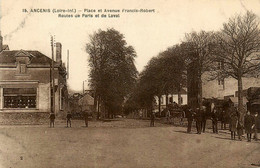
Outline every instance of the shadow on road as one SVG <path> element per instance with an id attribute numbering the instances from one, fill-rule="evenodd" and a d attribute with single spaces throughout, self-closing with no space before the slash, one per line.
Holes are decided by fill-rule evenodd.
<path id="1" fill-rule="evenodd" d="M 175 132 L 188 134 L 198 134 L 194 132 L 188 133 L 185 131 L 173 131 Z"/>

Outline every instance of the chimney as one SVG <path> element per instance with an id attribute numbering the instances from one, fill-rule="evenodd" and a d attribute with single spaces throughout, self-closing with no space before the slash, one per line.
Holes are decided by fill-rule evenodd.
<path id="1" fill-rule="evenodd" d="M 0 32 L 0 53 L 3 49 L 3 38 L 1 34 L 1 30 Z"/>
<path id="2" fill-rule="evenodd" d="M 62 60 L 62 47 L 61 43 L 57 42 L 56 45 L 56 62 L 61 64 Z"/>

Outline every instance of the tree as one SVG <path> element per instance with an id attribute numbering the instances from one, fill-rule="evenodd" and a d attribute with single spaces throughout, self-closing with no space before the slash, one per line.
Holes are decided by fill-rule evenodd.
<path id="1" fill-rule="evenodd" d="M 187 49 L 183 50 L 189 55 L 189 64 L 196 67 L 193 72 L 196 76 L 197 77 L 198 91 L 198 104 L 200 108 L 202 105 L 202 76 L 205 72 L 209 71 L 212 65 L 213 61 L 212 62 L 213 49 L 212 45 L 215 43 L 214 40 L 214 32 L 212 32 L 200 31 L 199 33 L 195 32 L 190 33 L 185 35 L 185 48 Z M 186 50 L 188 49 L 189 51 Z"/>
<path id="2" fill-rule="evenodd" d="M 260 39 L 259 20 L 256 15 L 251 12 L 247 11 L 246 15 L 240 15 L 230 18 L 228 22 L 223 24 L 222 30 L 216 36 L 218 43 L 217 47 L 215 49 L 215 53 L 216 55 L 215 60 L 223 63 L 221 68 L 215 66 L 216 74 L 222 77 L 226 77 L 230 76 L 234 78 L 238 81 L 238 109 L 240 113 L 240 123 L 243 124 L 243 119 L 244 115 L 242 93 L 243 87 L 242 78 L 259 74 L 260 68 L 260 54 L 259 56 L 260 48 Z"/>
<path id="3" fill-rule="evenodd" d="M 92 35 L 90 37 L 90 42 L 86 46 L 86 51 L 89 55 L 89 59 L 90 73 L 89 77 L 90 87 L 94 90 L 95 94 L 95 106 L 99 101 L 103 109 L 109 116 L 113 115 L 117 112 L 121 111 L 124 100 L 136 81 L 137 76 L 137 72 L 136 68 L 134 64 L 134 59 L 136 56 L 136 52 L 132 46 L 129 46 L 128 47 L 123 35 L 114 29 L 107 29 L 106 31 L 100 30 Z"/>
<path id="4" fill-rule="evenodd" d="M 129 99 L 128 104 L 128 110 L 130 105 L 130 104 L 135 104 L 129 100 L 135 100 L 139 103 L 139 107 L 149 109 L 151 110 L 155 95 L 157 96 L 159 101 L 158 110 L 161 115 L 161 103 L 160 98 L 161 100 L 162 95 L 166 95 L 166 106 L 168 102 L 167 95 L 176 90 L 179 94 L 181 90 L 186 84 L 186 74 L 185 57 L 182 56 L 181 48 L 177 45 L 167 49 L 163 52 L 159 53 L 158 56 L 152 58 L 148 63 L 140 74 L 136 89 L 133 91 L 137 93 L 132 94 L 133 97 L 136 96 L 136 98 Z"/>

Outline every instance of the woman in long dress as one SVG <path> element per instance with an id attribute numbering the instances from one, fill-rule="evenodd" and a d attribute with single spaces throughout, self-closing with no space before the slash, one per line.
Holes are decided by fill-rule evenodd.
<path id="1" fill-rule="evenodd" d="M 235 140 L 235 134 L 237 130 L 238 118 L 238 117 L 235 111 L 234 110 L 231 114 L 230 119 L 230 124 L 231 138 L 233 140 Z"/>
<path id="2" fill-rule="evenodd" d="M 251 140 L 252 133 L 254 133 L 254 127 L 255 123 L 254 122 L 254 118 L 250 113 L 248 110 L 246 117 L 245 115 L 245 119 L 244 122 L 245 127 L 245 131 L 247 135 L 248 142 L 252 141 Z"/>

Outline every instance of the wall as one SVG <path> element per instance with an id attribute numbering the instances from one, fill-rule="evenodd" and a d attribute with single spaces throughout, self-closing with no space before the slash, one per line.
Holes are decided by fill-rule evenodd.
<path id="1" fill-rule="evenodd" d="M 203 97 L 208 98 L 213 98 L 211 97 L 218 98 L 224 98 L 224 96 L 233 95 L 235 95 L 235 91 L 238 91 L 237 80 L 233 78 L 225 78 L 224 83 L 224 87 L 223 89 L 223 85 L 218 85 L 218 81 L 217 80 L 211 81 L 206 81 L 207 75 L 204 75 L 203 78 L 203 82 L 202 91 Z M 243 89 L 247 89 L 251 87 L 255 87 L 260 86 L 260 78 L 243 78 Z"/>
<path id="2" fill-rule="evenodd" d="M 176 94 L 172 94 L 174 95 L 168 95 L 168 103 L 170 103 L 170 97 L 174 98 L 173 99 L 173 103 L 175 101 L 177 104 L 178 102 L 178 95 Z M 187 103 L 187 94 L 181 94 L 181 96 L 183 100 L 182 104 L 180 105 L 186 105 Z M 166 108 L 166 95 L 162 95 L 163 103 L 161 103 L 161 107 L 164 108 Z M 159 101 L 157 96 L 155 97 L 156 103 L 156 105 L 159 105 Z"/>

